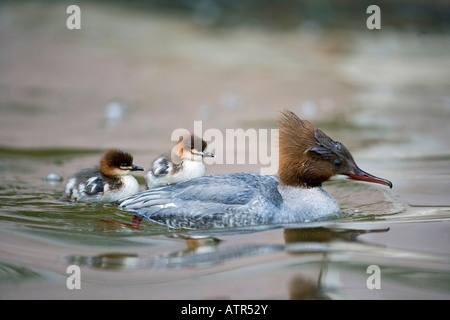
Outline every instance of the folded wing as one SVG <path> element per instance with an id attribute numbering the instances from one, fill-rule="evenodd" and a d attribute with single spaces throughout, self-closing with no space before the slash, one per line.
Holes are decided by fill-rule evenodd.
<path id="1" fill-rule="evenodd" d="M 281 205 L 282 199 L 277 189 L 278 181 L 275 177 L 253 173 L 239 173 L 228 175 L 214 175 L 201 177 L 177 184 L 145 191 L 122 200 L 119 205 L 126 210 L 134 212 L 152 221 L 175 228 L 204 228 L 231 227 L 237 225 L 250 225 L 270 223 L 270 211 Z"/>

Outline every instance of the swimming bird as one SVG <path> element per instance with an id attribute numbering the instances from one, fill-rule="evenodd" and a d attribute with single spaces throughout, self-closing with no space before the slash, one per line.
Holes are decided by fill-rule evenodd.
<path id="1" fill-rule="evenodd" d="M 204 140 L 192 134 L 190 135 L 181 136 L 171 151 L 163 154 L 153 161 L 152 167 L 145 176 L 148 189 L 151 189 L 162 186 L 189 180 L 190 179 L 203 176 L 206 174 L 206 168 L 203 162 L 203 157 L 215 157 L 212 153 L 205 151 L 207 144 Z"/>
<path id="2" fill-rule="evenodd" d="M 60 199 L 62 201 L 90 203 L 114 203 L 124 198 L 139 192 L 139 185 L 136 179 L 129 173 L 133 171 L 143 171 L 143 168 L 133 164 L 133 157 L 129 154 L 117 149 L 110 149 L 103 154 L 98 165 L 91 168 L 83 169 L 78 172 L 70 179 L 66 185 L 65 192 Z"/>
<path id="3" fill-rule="evenodd" d="M 302 120 L 291 111 L 284 110 L 279 121 L 279 162 L 278 177 L 256 173 L 239 173 L 205 176 L 172 185 L 141 192 L 120 201 L 120 207 L 133 212 L 153 222 L 165 225 L 172 228 L 184 228 L 189 229 L 239 227 L 259 225 L 305 222 L 341 216 L 339 205 L 333 197 L 322 188 L 323 183 L 336 175 L 345 175 L 350 179 L 382 184 L 392 188 L 391 182 L 363 171 L 357 166 L 351 154 L 343 144 L 332 139 L 308 121 Z"/>

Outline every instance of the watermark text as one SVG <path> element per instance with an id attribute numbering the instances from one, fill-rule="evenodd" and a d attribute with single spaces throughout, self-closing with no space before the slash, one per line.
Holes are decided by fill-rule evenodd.
<path id="1" fill-rule="evenodd" d="M 245 130 L 240 128 L 234 129 L 226 129 L 225 134 L 220 130 L 216 128 L 209 128 L 203 132 L 202 121 L 194 121 L 194 135 L 208 142 L 208 151 L 213 152 L 215 157 L 204 159 L 205 164 L 259 164 L 263 166 L 260 170 L 262 174 L 266 174 L 273 175 L 277 173 L 278 165 L 278 129 L 256 129 L 252 128 Z M 171 137 L 171 141 L 178 141 L 180 137 L 184 137 L 190 134 L 189 130 L 182 128 L 178 128 L 173 131 Z M 201 150 L 201 146 L 195 146 L 196 150 Z"/>

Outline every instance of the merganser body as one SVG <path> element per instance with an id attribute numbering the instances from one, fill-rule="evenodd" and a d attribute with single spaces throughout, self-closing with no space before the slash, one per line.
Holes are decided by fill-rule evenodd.
<path id="1" fill-rule="evenodd" d="M 203 176 L 206 174 L 206 168 L 203 162 L 203 157 L 214 157 L 212 153 L 205 151 L 208 143 L 194 135 L 190 135 L 188 136 L 181 136 L 176 144 L 171 151 L 161 155 L 156 159 L 154 161 L 151 168 L 145 176 L 148 189 L 152 189 L 162 186 L 180 182 Z"/>
<path id="2" fill-rule="evenodd" d="M 339 174 L 346 175 L 351 179 L 383 184 L 392 187 L 392 182 L 373 176 L 359 169 L 349 151 L 339 142 L 334 141 L 308 121 L 299 119 L 292 111 L 284 111 L 279 122 L 279 178 L 272 176 L 255 173 L 239 173 L 223 175 L 213 175 L 196 178 L 188 181 L 139 193 L 122 200 L 119 206 L 151 221 L 174 228 L 185 228 L 189 229 L 235 227 L 312 221 L 340 216 L 340 208 L 336 200 L 321 187 L 322 183 Z"/>
<path id="3" fill-rule="evenodd" d="M 64 201 L 90 203 L 116 203 L 121 199 L 130 196 L 139 192 L 139 185 L 136 179 L 129 173 L 132 171 L 143 171 L 144 169 L 133 164 L 133 157 L 129 154 L 116 149 L 112 149 L 105 152 L 101 158 L 98 166 L 81 170 L 74 175 L 67 183 L 64 194 L 59 200 Z"/>

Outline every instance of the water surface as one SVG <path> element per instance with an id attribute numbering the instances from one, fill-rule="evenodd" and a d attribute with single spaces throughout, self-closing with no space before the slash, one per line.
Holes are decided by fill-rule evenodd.
<path id="1" fill-rule="evenodd" d="M 137 229 L 130 226 L 134 215 L 111 205 L 66 204 L 58 201 L 65 184 L 42 180 L 52 167 L 64 172 L 71 164 L 87 158 L 95 159 L 98 155 L 69 155 L 41 156 L 4 155 L 4 163 L 10 168 L 1 186 L 0 195 L 1 206 L 0 225 L 0 278 L 2 298 L 53 299 L 72 298 L 201 299 L 294 299 L 303 298 L 326 299 L 347 299 L 448 298 L 450 285 L 448 239 L 450 210 L 445 208 L 411 208 L 382 187 L 344 181 L 337 181 L 327 184 L 326 188 L 335 195 L 346 215 L 344 219 L 286 226 L 273 225 L 225 230 L 174 230 L 145 221 Z M 82 281 L 80 290 L 69 290 L 66 285 L 68 265 L 77 265 L 81 267 Z M 382 290 L 369 290 L 366 285 L 368 265 L 380 266 Z"/>
<path id="2" fill-rule="evenodd" d="M 338 29 L 329 29 L 318 20 L 304 20 L 296 27 L 282 30 L 251 23 L 212 29 L 200 16 L 167 15 L 157 11 L 128 9 L 114 4 L 82 3 L 82 29 L 76 32 L 65 29 L 65 4 L 32 2 L 0 4 L 0 299 L 450 299 L 450 197 L 450 146 L 448 121 L 450 114 L 450 44 L 448 34 L 412 24 L 396 26 L 384 21 L 381 31 L 369 32 L 362 16 Z M 133 154 L 135 164 L 148 168 L 153 158 L 167 151 L 174 128 L 192 129 L 195 120 L 203 120 L 203 129 L 274 128 L 280 111 L 289 108 L 347 146 L 361 169 L 392 181 L 395 188 L 344 180 L 331 181 L 324 186 L 340 203 L 345 218 L 304 224 L 260 226 L 242 229 L 193 231 L 169 229 L 143 220 L 138 228 L 132 228 L 133 215 L 110 205 L 65 204 L 58 201 L 71 174 L 96 164 L 104 148 L 121 148 Z M 208 174 L 261 170 L 260 165 L 208 165 Z M 81 268 L 81 289 L 69 290 L 67 267 L 74 264 Z M 369 289 L 367 285 L 369 265 L 379 266 L 381 289 Z M 42 179 L 53 172 L 64 178 L 61 182 Z M 143 174 L 137 176 L 142 186 Z"/>

